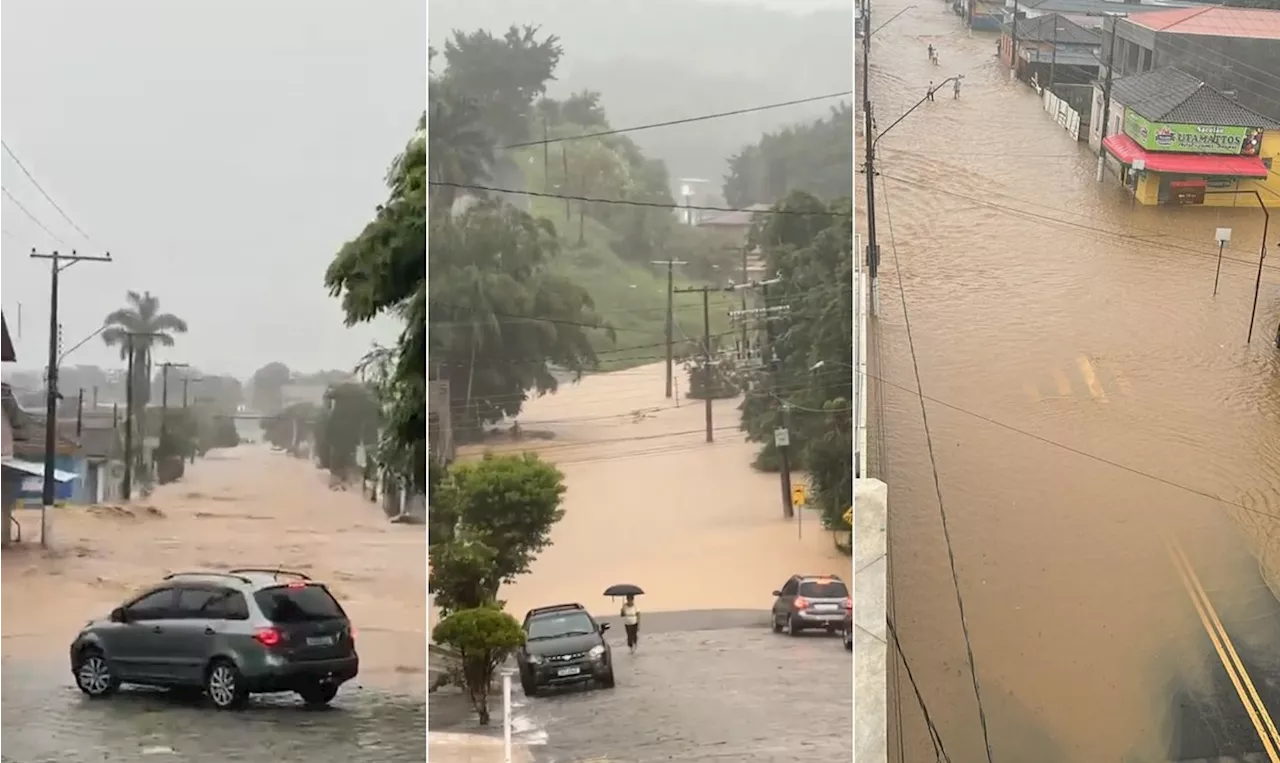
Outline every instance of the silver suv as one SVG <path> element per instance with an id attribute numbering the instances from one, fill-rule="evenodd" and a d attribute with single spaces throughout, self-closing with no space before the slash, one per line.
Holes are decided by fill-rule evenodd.
<path id="1" fill-rule="evenodd" d="M 794 636 L 806 629 L 821 629 L 833 634 L 841 625 L 852 608 L 852 603 L 847 585 L 837 576 L 793 575 L 781 589 L 773 591 L 774 601 L 771 614 L 771 625 L 774 632 L 785 632 Z"/>
<path id="2" fill-rule="evenodd" d="M 251 693 L 297 692 L 307 705 L 325 705 L 334 698 L 341 684 L 358 675 L 358 661 L 351 622 L 326 587 L 303 574 L 279 569 L 246 568 L 220 572 L 184 572 L 167 575 L 161 582 L 113 610 L 107 619 L 88 622 L 70 646 L 71 667 L 76 684 L 86 695 L 96 698 L 111 695 L 122 683 L 203 691 L 217 709 L 243 707 Z"/>

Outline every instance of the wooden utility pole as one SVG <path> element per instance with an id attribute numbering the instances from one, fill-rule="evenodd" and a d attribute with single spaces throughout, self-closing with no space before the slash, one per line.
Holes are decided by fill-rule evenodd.
<path id="1" fill-rule="evenodd" d="M 667 304 L 665 334 L 666 356 L 665 392 L 665 397 L 669 399 L 673 397 L 673 347 L 674 313 L 673 303 L 674 287 L 674 266 L 689 264 L 686 262 L 669 258 L 663 261 L 652 261 L 651 264 L 658 265 L 665 265 L 667 269 Z"/>
<path id="2" fill-rule="evenodd" d="M 55 482 L 57 432 L 57 414 L 60 336 L 59 309 L 59 276 L 61 271 L 81 261 L 111 262 L 110 253 L 101 256 L 79 255 L 73 250 L 70 255 L 63 255 L 56 251 L 47 254 L 34 251 L 29 255 L 35 259 L 50 259 L 50 303 L 46 397 L 46 420 L 41 513 L 41 546 L 48 547 L 47 537 L 48 531 L 47 510 L 54 505 L 56 496 Z"/>
<path id="3" fill-rule="evenodd" d="M 701 293 L 703 302 L 704 336 L 702 351 L 703 358 L 702 373 L 705 416 L 705 434 L 707 443 L 714 443 L 713 411 L 711 389 L 712 374 L 714 366 L 712 355 L 712 348 L 709 312 L 709 293 L 722 290 L 708 286 L 673 290 L 676 293 Z"/>

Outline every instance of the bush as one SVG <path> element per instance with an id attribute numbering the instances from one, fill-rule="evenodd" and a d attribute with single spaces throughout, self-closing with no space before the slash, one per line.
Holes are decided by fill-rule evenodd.
<path id="1" fill-rule="evenodd" d="M 456 611 L 442 620 L 433 630 L 432 637 L 435 642 L 455 650 L 461 666 L 461 686 L 467 693 L 481 725 L 488 725 L 490 721 L 488 698 L 495 670 L 510 657 L 514 650 L 524 643 L 525 634 L 515 619 L 494 605 Z"/>

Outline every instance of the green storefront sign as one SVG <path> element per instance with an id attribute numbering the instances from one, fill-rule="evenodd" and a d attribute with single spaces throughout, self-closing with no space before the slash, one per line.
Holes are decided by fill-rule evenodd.
<path id="1" fill-rule="evenodd" d="M 1258 128 L 1233 126 L 1218 126 L 1154 123 L 1131 111 L 1126 111 L 1124 122 L 1124 132 L 1145 150 L 1159 152 L 1175 152 L 1209 154 L 1239 155 L 1245 152 L 1247 141 L 1258 133 Z"/>

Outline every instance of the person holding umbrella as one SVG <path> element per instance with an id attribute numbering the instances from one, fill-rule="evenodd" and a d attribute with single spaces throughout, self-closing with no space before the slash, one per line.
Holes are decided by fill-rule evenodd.
<path id="1" fill-rule="evenodd" d="M 618 584 L 609 587 L 603 595 L 611 597 L 621 596 L 626 597 L 619 613 L 626 633 L 628 647 L 633 654 L 638 646 L 638 633 L 640 621 L 640 614 L 634 597 L 645 593 L 640 587 L 630 584 Z"/>
<path id="2" fill-rule="evenodd" d="M 626 596 L 624 603 L 621 608 L 620 613 L 626 634 L 628 648 L 634 653 L 638 645 L 638 634 L 640 615 L 635 602 L 635 596 L 631 594 Z"/>

